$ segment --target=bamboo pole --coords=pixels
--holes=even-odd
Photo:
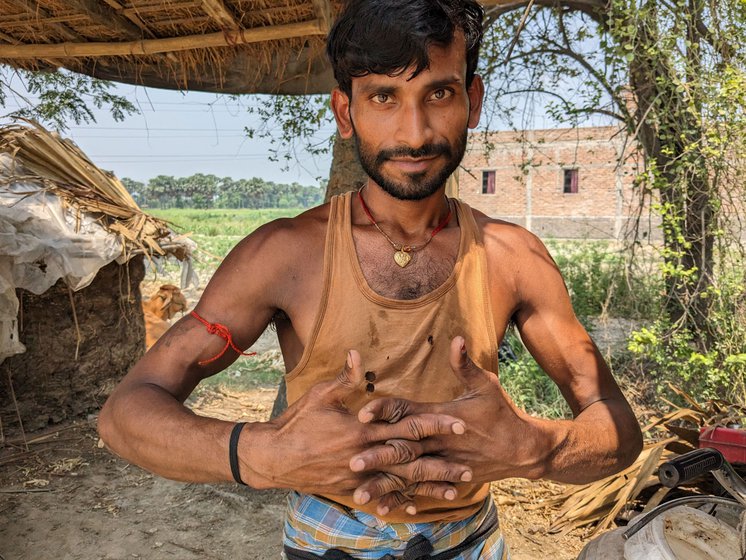
[[[66,58],[125,56],[142,56],[197,49],[231,46],[264,41],[325,34],[320,19],[304,22],[247,29],[228,30],[207,34],[123,42],[102,42],[46,44],[0,45],[0,59],[26,59],[55,57]]]

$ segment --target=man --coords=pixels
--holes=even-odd
[[[104,441],[120,456],[164,476],[185,481],[242,481],[256,488],[291,488],[284,540],[285,558],[385,558],[494,559],[507,555],[488,494],[488,481],[517,476],[579,483],[605,476],[633,462],[642,441],[635,418],[594,344],[574,316],[560,273],[540,241],[520,227],[491,219],[444,195],[445,182],[463,157],[467,130],[478,124],[484,84],[475,73],[482,29],[482,9],[472,0],[354,0],[340,16],[328,39],[328,52],[340,87],[332,93],[332,106],[341,136],[355,139],[361,161],[370,179],[362,188],[294,218],[271,222],[243,240],[227,257],[208,286],[193,315],[181,319],[129,373],[103,408],[98,425]],[[245,426],[196,416],[181,404],[197,384],[232,362],[274,320],[286,365],[289,409],[274,421]],[[511,320],[541,366],[559,386],[573,411],[574,420],[552,421],[534,418],[515,407],[497,381],[497,348]]]

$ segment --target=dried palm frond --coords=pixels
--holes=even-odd
[[[617,516],[626,508],[634,504],[646,489],[659,485],[657,471],[660,465],[678,455],[696,448],[698,443],[699,428],[708,425],[723,425],[733,422],[742,422],[746,415],[746,407],[720,400],[711,400],[701,404],[678,388],[670,386],[691,408],[679,408],[670,403],[675,408],[670,412],[653,420],[643,428],[643,434],[651,443],[647,444],[638,458],[631,466],[619,473],[589,484],[569,488],[565,493],[536,505],[535,508],[552,506],[560,508],[550,527],[549,531],[566,533],[581,527],[593,527],[592,536],[610,528]],[[661,489],[653,494],[646,507],[650,509],[662,501],[669,489]]]
[[[152,256],[174,255],[181,261],[188,257],[186,245],[173,242],[172,233],[166,222],[149,215],[142,211],[122,183],[112,174],[98,168],[71,140],[61,138],[59,134],[50,132],[37,123],[25,120],[26,125],[16,124],[0,127],[0,153],[8,153],[14,162],[0,179],[0,186],[16,183],[33,184],[56,195],[78,215],[88,213],[96,217],[102,226],[120,237],[125,257],[140,253]]]
[[[617,474],[589,484],[573,488],[541,506],[562,505],[550,528],[550,532],[559,532],[566,533],[580,527],[595,524],[594,534],[609,528],[619,513],[644,490],[659,483],[654,475],[659,465],[675,455],[666,450],[666,446],[677,438],[669,438],[656,443],[646,446],[634,464]]]

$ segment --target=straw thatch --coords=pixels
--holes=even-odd
[[[16,183],[36,185],[58,196],[66,205],[71,207],[80,215],[86,213],[98,216],[98,222],[106,229],[120,236],[124,260],[135,254],[144,254],[148,256],[173,256],[182,261],[189,257],[189,244],[175,237],[166,222],[143,212],[123,185],[115,176],[100,169],[71,141],[48,131],[39,124],[26,120],[26,125],[17,124],[0,127],[0,153],[9,154],[13,163],[11,168],[5,169],[0,177],[0,187]]]
[[[238,93],[310,93],[330,90],[334,82],[323,52],[324,40],[334,13],[339,10],[340,0],[179,0],[165,1],[143,0],[0,0],[0,62],[23,68],[36,69],[63,67],[92,76],[157,87]]]
[[[91,76],[153,87],[235,93],[269,93],[296,94],[329,92],[335,83],[323,51],[325,37],[344,0],[0,0],[0,62],[27,69],[51,69],[62,67]],[[492,18],[504,12],[534,5],[556,5],[555,0],[482,0]],[[605,0],[569,0],[562,4],[586,11],[603,10]]]
[[[10,401],[0,399],[0,423],[15,430],[34,429],[94,410],[101,405],[107,393],[144,353],[145,332],[139,285],[145,275],[144,260],[156,257],[174,257],[184,262],[184,272],[189,276],[193,242],[173,232],[164,221],[143,213],[118,178],[96,167],[75,144],[28,120],[23,123],[0,127],[0,250],[5,258],[0,258],[0,372],[0,394],[14,395]]]

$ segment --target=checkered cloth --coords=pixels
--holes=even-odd
[[[433,547],[433,555],[444,552],[457,546],[473,533],[478,530],[495,505],[489,497],[478,512],[465,520],[454,522],[410,523],[388,523],[364,512],[347,508],[319,497],[291,492],[288,497],[288,507],[284,528],[284,545],[291,548],[310,552],[322,556],[325,551],[334,548],[345,552],[354,558],[376,560],[387,554],[397,557],[404,551],[409,541],[418,535],[426,537]],[[452,560],[509,560],[509,554],[499,528],[472,549],[457,556]],[[281,559],[288,560],[284,552]]]

